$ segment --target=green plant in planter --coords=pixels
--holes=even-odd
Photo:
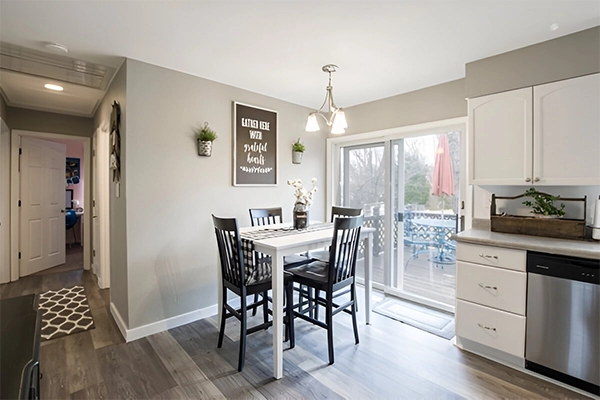
[[[215,131],[210,128],[208,122],[205,122],[203,127],[195,129],[194,132],[198,141],[206,141],[211,142],[217,139],[218,137]]]
[[[565,206],[562,202],[559,208],[554,205],[554,202],[560,199],[560,196],[554,196],[544,193],[539,192],[534,188],[532,187],[523,194],[530,197],[534,200],[532,201],[528,200],[521,203],[529,207],[532,207],[532,211],[534,214],[548,216],[562,216],[566,214],[564,210]]]
[[[299,152],[303,153],[305,150],[305,146],[304,144],[300,142],[300,138],[298,138],[298,140],[292,144],[292,150],[295,152]]]

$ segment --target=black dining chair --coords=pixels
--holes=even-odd
[[[327,330],[329,360],[329,364],[334,364],[333,327],[333,316],[343,311],[352,315],[355,343],[359,344],[356,310],[355,274],[359,243],[360,233],[363,221],[363,216],[336,218],[334,222],[334,232],[330,249],[330,256],[327,262],[319,260],[309,264],[289,269],[294,276],[294,282],[315,289],[316,294],[314,299],[315,307],[323,306],[325,310],[325,322],[311,316],[307,309],[303,309],[302,298],[294,307],[295,311],[294,316],[312,323]],[[337,293],[349,287],[350,300],[341,304],[333,303]],[[324,292],[325,297],[320,296],[320,292]]]
[[[335,218],[343,218],[359,216],[361,215],[363,210],[360,208],[353,208],[337,206],[332,206],[331,218],[331,222],[335,222]],[[308,254],[308,257],[314,260],[328,261],[330,256],[330,248],[327,249],[310,251]],[[342,292],[336,293],[336,297],[344,295],[348,293],[348,289]],[[318,308],[315,308],[315,317],[318,318]],[[356,302],[356,309],[358,312],[358,302]]]
[[[331,222],[334,222],[335,218],[343,218],[355,216],[358,216],[362,214],[362,208],[353,208],[337,206],[332,206]],[[318,250],[310,251],[308,255],[310,258],[325,261],[329,261],[329,248],[324,250]]]
[[[282,207],[273,208],[251,208],[249,211],[251,222],[251,226],[263,226],[283,223]],[[306,255],[290,255],[284,257],[284,270],[312,262],[314,260]],[[258,302],[259,293],[255,294],[254,302]],[[259,260],[267,256],[258,253]],[[253,316],[256,315],[256,308],[253,311]],[[308,294],[307,293],[308,298],[313,297]]]
[[[220,218],[212,215],[220,258],[222,277],[222,300],[221,319],[218,342],[218,348],[222,347],[226,320],[232,316],[240,321],[240,344],[238,364],[238,371],[242,371],[245,361],[246,335],[268,328],[273,325],[267,316],[273,312],[268,308],[268,297],[264,296],[262,300],[247,304],[247,296],[259,293],[265,293],[272,288],[272,273],[270,261],[266,259],[258,260],[255,252],[242,243],[236,218]],[[293,278],[292,274],[284,272],[286,315],[284,319],[286,326],[286,342],[289,338],[291,348],[295,347],[295,342],[293,322]],[[247,327],[247,310],[255,310],[261,306],[263,310],[263,323],[250,328]],[[240,307],[235,309],[228,304],[228,290],[240,297]]]

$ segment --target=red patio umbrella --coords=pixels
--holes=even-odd
[[[438,143],[436,150],[433,174],[431,195],[441,196],[445,195],[452,196],[454,193],[454,187],[452,163],[446,134],[437,135]]]

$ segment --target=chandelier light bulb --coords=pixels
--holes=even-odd
[[[308,118],[305,130],[308,132],[315,132],[320,130],[320,128],[315,113],[311,113],[308,117]]]

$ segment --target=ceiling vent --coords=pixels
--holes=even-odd
[[[10,44],[4,42],[0,42],[0,69],[40,77],[71,83],[105,91],[107,88],[115,72],[114,68],[75,59],[60,55],[51,54]]]

